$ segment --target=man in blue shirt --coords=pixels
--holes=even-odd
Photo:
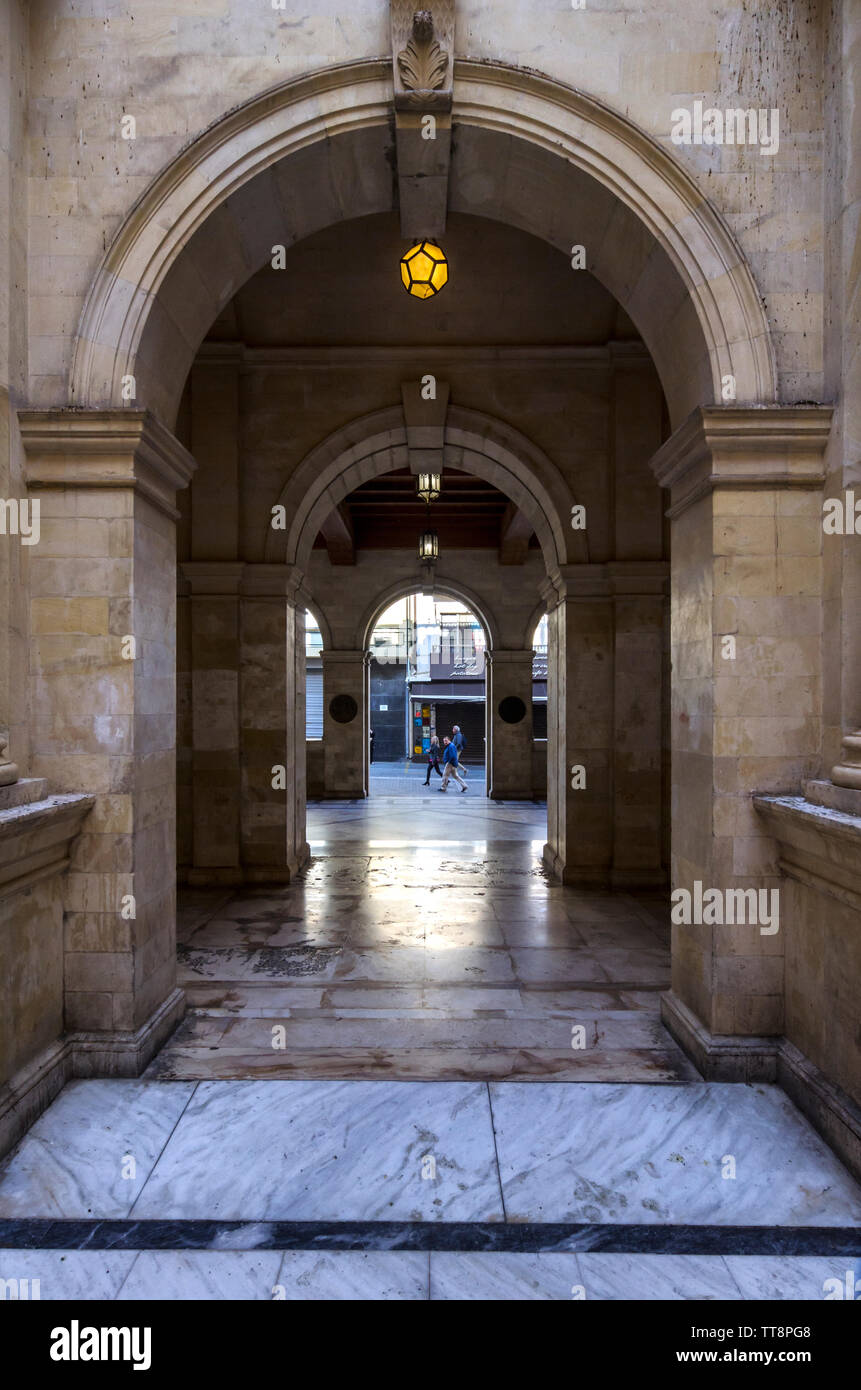
[[[452,777],[461,787],[462,792],[467,792],[467,785],[458,774],[458,756],[456,747],[449,737],[445,736],[444,741],[445,745],[443,759],[444,768],[443,779],[440,791],[446,792],[449,778]]]
[[[452,731],[452,740],[457,751],[458,763],[458,770],[465,780],[467,776],[467,771],[462,759],[462,754],[465,748],[465,739],[461,731],[460,726],[454,725]]]

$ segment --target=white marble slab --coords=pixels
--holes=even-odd
[[[846,1301],[854,1293],[861,1297],[861,1262],[848,1257],[726,1256],[726,1263],[744,1298],[758,1300]]]
[[[800,1113],[778,1087],[704,1083],[675,1086],[621,1085],[558,1085],[539,1082],[528,1086],[491,1082],[490,1091],[508,1220],[638,1223],[777,1225],[852,1225],[861,1221],[861,1190]],[[736,1178],[721,1177],[725,1155],[734,1158]]]
[[[118,1294],[119,1300],[174,1301],[235,1301],[272,1300],[276,1295],[281,1258],[280,1252],[144,1251],[139,1254]]]
[[[21,1297],[20,1280],[27,1280],[28,1298],[33,1299],[33,1280],[39,1281],[38,1293],[40,1301],[75,1300],[109,1300],[114,1299],[139,1255],[134,1251],[82,1251],[1,1249],[0,1254],[0,1280],[19,1280],[19,1298]]]
[[[328,1220],[502,1220],[502,1211],[486,1087],[474,1082],[299,1081],[202,1082],[134,1208],[136,1217]],[[422,1178],[424,1155],[434,1158],[436,1178]]]
[[[401,1251],[393,1252],[308,1252],[293,1251],[285,1253],[277,1281],[277,1298],[287,1301],[405,1301],[428,1300],[429,1256],[425,1253]]]
[[[738,1300],[742,1296],[722,1257],[716,1256],[587,1253],[578,1256],[586,1300],[617,1300]]]
[[[430,1257],[430,1296],[432,1301],[492,1301],[571,1300],[578,1296],[583,1283],[577,1255],[564,1253],[479,1253],[433,1252]]]
[[[80,1080],[70,1082],[0,1167],[0,1217],[123,1217],[131,1209],[194,1090],[195,1082],[162,1084],[133,1080]],[[124,1170],[133,1171],[125,1156],[134,1159],[134,1177],[123,1177]]]

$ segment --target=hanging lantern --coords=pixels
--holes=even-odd
[[[417,479],[417,495],[428,504],[439,499],[441,488],[441,475],[436,473],[419,473]]]
[[[423,240],[410,248],[401,259],[400,264],[402,282],[408,293],[422,299],[433,297],[444,287],[448,280],[448,263],[445,254],[437,244],[428,240]]]
[[[421,535],[419,541],[419,556],[420,560],[435,560],[438,558],[439,550],[438,534],[432,530],[426,530]]]

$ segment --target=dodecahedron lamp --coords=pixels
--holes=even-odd
[[[401,259],[400,265],[402,282],[408,293],[415,297],[426,299],[434,296],[444,287],[448,280],[448,264],[445,254],[437,244],[428,240],[424,240],[410,248]]]

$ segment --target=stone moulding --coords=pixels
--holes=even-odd
[[[293,152],[342,134],[391,123],[392,59],[373,59],[331,68],[287,82],[236,108],[187,146],[133,206],[103,259],[84,304],[76,336],[68,394],[71,405],[89,407],[119,405],[123,376],[135,374],[141,401],[156,400],[158,364],[138,359],[146,327],[160,288],[191,238],[213,212],[255,176]],[[753,276],[731,231],[680,163],[651,137],[604,104],[554,79],[503,64],[461,59],[453,63],[455,94],[452,119],[535,144],[595,178],[638,216],[670,258],[695,311],[717,401],[725,373],[734,374],[739,401],[772,403],[776,398],[775,359],[767,320]],[[181,385],[181,380],[162,385],[162,416],[171,424]],[[239,288],[240,280],[221,289],[222,302]],[[196,347],[188,342],[182,349],[190,364]],[[222,305],[213,297],[212,319]]]
[[[820,489],[825,481],[824,455],[829,436],[833,411],[831,406],[788,406],[746,407],[729,405],[697,408],[652,457],[650,466],[660,487],[672,491],[672,505],[666,514],[673,518],[717,487],[768,489],[778,487]]]
[[[179,516],[174,504],[176,491],[187,486],[196,467],[195,460],[173,435],[148,411],[132,410],[73,411],[63,409],[44,411],[19,411],[19,422],[26,455],[26,477],[29,490],[74,486],[134,489],[174,520]]]

